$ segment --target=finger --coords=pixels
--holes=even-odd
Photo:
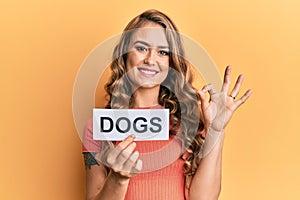
[[[133,142],[131,143],[120,153],[116,159],[116,165],[120,165],[120,166],[124,164],[130,157],[136,146],[136,144],[137,143]]]
[[[135,142],[131,142],[123,151],[121,151],[117,157],[113,159],[114,158],[109,157],[108,162],[110,162],[110,167],[114,169],[116,171],[123,171],[124,165],[124,164],[129,158],[131,154],[135,148],[136,147],[136,143]]]
[[[113,165],[116,161],[116,160],[119,155],[123,150],[124,149],[129,145],[132,143],[133,143],[133,141],[135,137],[134,135],[130,135],[117,145],[108,155],[106,160],[109,165]]]
[[[236,97],[238,94],[242,83],[244,79],[244,77],[242,74],[240,75],[239,76],[231,93],[229,96]]]
[[[128,177],[132,177],[142,170],[142,160],[138,159],[134,164],[133,168],[131,168],[130,172],[121,171],[119,172],[120,174],[125,176]]]
[[[216,92],[217,94],[217,92],[212,84],[209,84],[205,86],[204,87],[202,90],[203,92],[207,92],[207,90],[210,95],[211,96],[215,94]]]
[[[130,135],[127,137],[121,142],[117,145],[117,147],[123,150],[124,149],[131,143],[132,143],[135,137],[134,135]]]
[[[222,87],[221,92],[225,92],[227,95],[230,85],[230,78],[231,70],[231,66],[227,66],[225,70],[224,77],[224,79]]]
[[[246,102],[246,101],[250,96],[252,94],[252,90],[247,90],[243,96],[235,102],[236,104],[236,109],[245,102]]]
[[[139,161],[138,159],[133,170],[133,173],[137,173],[142,170],[142,160],[139,159]]]
[[[203,108],[206,108],[209,104],[209,103],[205,94],[206,93],[202,91],[204,90],[199,90],[198,92],[201,104],[202,109]]]
[[[125,172],[132,173],[136,163],[139,157],[139,152],[137,151],[136,150],[124,164],[124,168],[123,168]]]

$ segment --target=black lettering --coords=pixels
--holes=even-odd
[[[137,129],[137,122],[141,120],[141,121],[146,122],[148,121],[146,119],[142,117],[139,117],[135,119],[133,123],[133,127],[136,132],[139,133],[143,133],[147,131],[147,124],[141,124],[140,127],[144,128],[142,129]]]
[[[103,132],[111,132],[113,128],[113,120],[111,118],[107,117],[100,117],[100,131]],[[110,125],[108,129],[104,129],[104,120],[108,121]]]
[[[162,129],[162,128],[161,124],[153,122],[155,121],[153,120],[157,120],[159,122],[163,121],[158,117],[154,117],[150,120],[150,124],[158,128],[156,129],[152,129],[154,128],[150,127],[150,131],[154,133],[157,133],[161,131]]]
[[[125,133],[129,131],[131,127],[130,122],[130,120],[128,118],[124,117],[120,117],[116,122],[116,127],[117,131],[121,133]],[[125,120],[127,123],[127,128],[124,130],[120,129],[119,124],[121,120]]]

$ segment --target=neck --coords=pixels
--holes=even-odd
[[[158,105],[158,100],[159,90],[160,86],[152,88],[151,89],[147,88],[140,88],[135,91],[134,98],[134,106],[135,108],[140,107],[149,107],[153,106]]]

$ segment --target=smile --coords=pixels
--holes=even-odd
[[[138,68],[139,71],[145,76],[150,77],[155,76],[158,72],[159,71],[153,70],[142,68]]]

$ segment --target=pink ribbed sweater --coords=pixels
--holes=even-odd
[[[143,162],[143,167],[142,172],[130,179],[125,199],[128,200],[184,200],[184,175],[183,171],[184,161],[180,158],[181,146],[178,140],[171,137],[169,141],[136,141],[137,145],[136,150],[140,151],[140,158]],[[100,141],[93,140],[92,131],[93,129],[92,120],[89,120],[86,125],[84,130],[82,139],[83,143],[83,152],[100,152]]]
[[[143,168],[142,173],[140,173],[131,179],[129,185],[125,199],[131,200],[135,199],[140,200],[184,200],[184,181],[183,168],[184,162],[179,158],[180,152],[180,145],[171,142],[172,140],[168,141],[145,141],[137,142],[137,149],[141,154],[141,158],[143,162]],[[154,153],[146,154],[146,152],[156,152]]]

